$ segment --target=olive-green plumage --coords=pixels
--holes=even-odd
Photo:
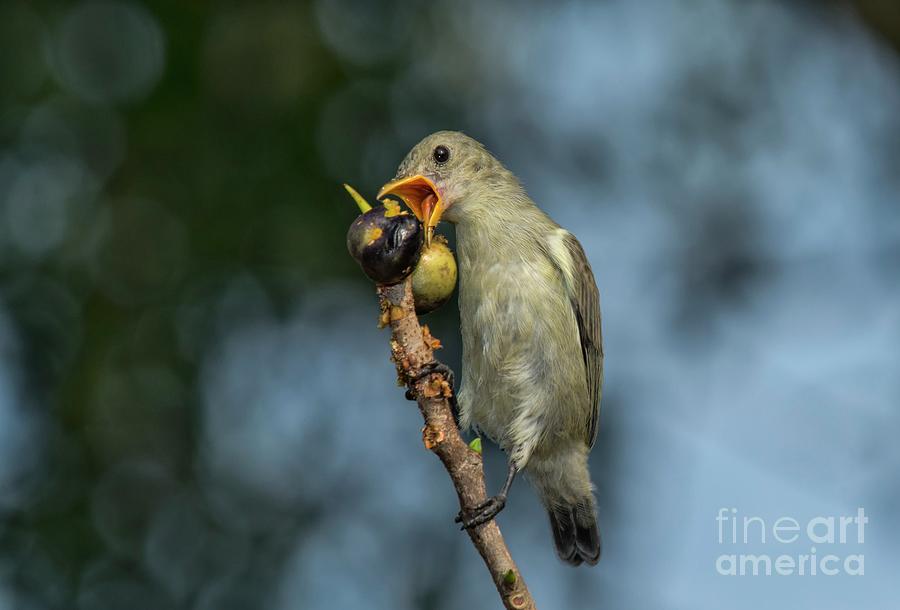
[[[463,351],[462,379],[458,397],[461,425],[483,432],[507,452],[512,467],[527,474],[548,510],[559,556],[572,564],[596,563],[601,551],[587,457],[596,437],[603,366],[599,296],[589,263],[576,237],[558,225],[534,204],[514,175],[476,141],[459,132],[439,132],[428,136],[412,149],[398,170],[398,181],[418,174],[430,180],[442,202],[442,218],[456,225],[459,266],[459,302]]]

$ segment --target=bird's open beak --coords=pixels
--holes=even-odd
[[[393,181],[385,185],[376,196],[380,200],[387,195],[392,195],[400,198],[412,210],[415,215],[426,227],[426,245],[430,245],[434,230],[439,221],[444,208],[440,192],[431,180],[421,175],[417,175]]]

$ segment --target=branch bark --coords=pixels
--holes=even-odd
[[[415,314],[410,279],[390,286],[378,286],[378,292],[382,314],[381,323],[390,326],[392,359],[397,366],[398,376],[416,398],[421,413],[424,419],[423,444],[440,459],[448,473],[457,492],[461,509],[467,511],[472,510],[487,499],[481,454],[473,450],[462,440],[454,420],[448,398],[453,391],[443,373],[434,372],[414,381],[434,360],[433,351],[439,344],[419,322]],[[506,546],[497,524],[493,520],[466,531],[489,571],[505,608],[509,610],[537,610],[534,601]]]

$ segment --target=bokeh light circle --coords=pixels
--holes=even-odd
[[[76,5],[64,18],[57,34],[54,58],[57,77],[65,88],[85,100],[95,102],[110,102],[133,101],[145,97],[161,77],[165,52],[164,36],[155,18],[142,6],[134,3],[115,1],[102,1]]]

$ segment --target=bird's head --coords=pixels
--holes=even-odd
[[[430,242],[435,227],[442,218],[452,222],[459,222],[479,204],[481,191],[509,179],[516,180],[480,143],[460,132],[440,131],[425,137],[408,154],[399,167],[395,178],[384,186],[378,194],[378,199],[391,195],[401,198],[426,227],[426,241]]]

